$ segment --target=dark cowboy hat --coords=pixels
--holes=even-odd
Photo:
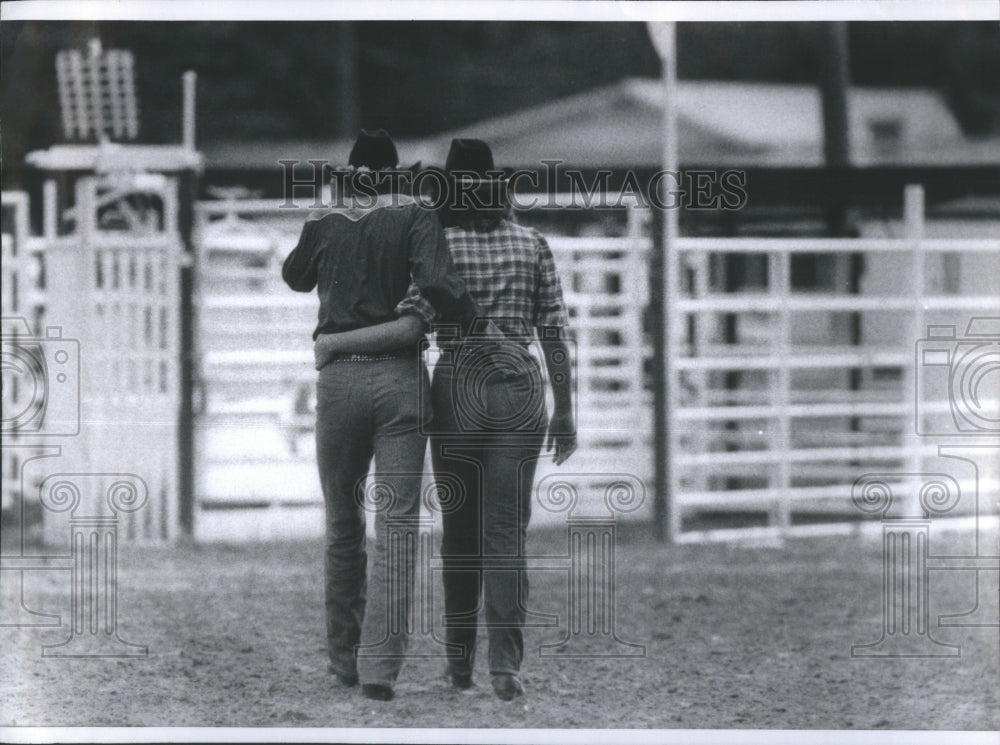
[[[492,152],[489,146],[483,140],[457,138],[452,140],[444,171],[449,194],[441,218],[445,225],[461,223],[464,218],[495,220],[507,208],[509,182],[503,172],[495,167]]]
[[[372,131],[361,129],[350,153],[348,164],[353,167],[366,167],[372,170],[376,170],[396,167],[399,162],[397,150],[389,134],[383,128]]]
[[[445,172],[450,178],[477,179],[479,183],[488,184],[507,181],[502,172],[495,167],[492,151],[487,143],[481,140],[468,138],[454,138],[451,143],[445,166]]]

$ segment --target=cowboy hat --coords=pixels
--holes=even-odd
[[[349,155],[348,166],[355,168],[365,167],[371,170],[391,169],[397,167],[399,161],[396,147],[388,133],[383,128],[372,131],[361,129]]]

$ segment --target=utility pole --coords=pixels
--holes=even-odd
[[[677,404],[677,392],[674,387],[674,350],[679,346],[673,336],[673,320],[669,311],[670,298],[677,290],[677,239],[679,235],[679,217],[676,209],[654,212],[652,251],[650,266],[650,308],[653,317],[654,459],[654,475],[655,485],[653,499],[654,534],[659,541],[673,541],[681,526],[680,514],[675,502],[675,476],[671,461],[677,450],[676,438],[670,424],[672,410]],[[660,23],[650,22],[647,28],[661,61],[663,113],[663,141],[662,166],[665,172],[678,172],[678,156],[676,94],[677,67],[676,24],[672,22]]]
[[[338,98],[335,104],[337,111],[335,116],[337,136],[349,140],[355,136],[360,126],[360,110],[358,76],[358,52],[356,23],[352,22],[342,22],[337,24],[336,52],[337,56],[337,92]]]
[[[824,131],[824,159],[829,187],[826,212],[827,234],[835,238],[850,237],[851,227],[848,222],[850,149],[849,120],[849,52],[847,23],[843,21],[823,23],[820,74],[820,86]],[[847,255],[848,291],[852,294],[860,293],[860,282],[864,269],[864,256],[856,251]],[[862,341],[861,313],[854,311],[849,313],[848,324],[849,344],[860,345]],[[859,391],[861,384],[860,370],[854,368],[849,371],[848,386],[851,392]],[[853,432],[860,431],[860,419],[852,418],[849,429]]]
[[[827,208],[827,224],[830,237],[842,237],[846,234],[847,226],[846,172],[850,164],[850,154],[848,102],[849,80],[849,53],[846,21],[823,23],[821,32],[822,38],[819,87],[821,96],[824,133],[824,160],[828,175],[834,179]]]

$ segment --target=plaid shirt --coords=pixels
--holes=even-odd
[[[483,233],[451,226],[444,231],[457,274],[464,282],[485,318],[493,319],[505,333],[518,336],[533,328],[567,326],[567,319],[560,282],[551,251],[545,239],[537,230],[503,220],[496,229]],[[404,299],[396,307],[396,314],[414,313],[430,324],[434,319],[434,309],[420,294],[416,286],[411,284]]]

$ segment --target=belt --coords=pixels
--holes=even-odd
[[[393,351],[378,353],[340,353],[333,355],[329,358],[328,362],[357,362],[380,361],[407,358],[415,358],[415,351],[408,349],[402,349]]]

